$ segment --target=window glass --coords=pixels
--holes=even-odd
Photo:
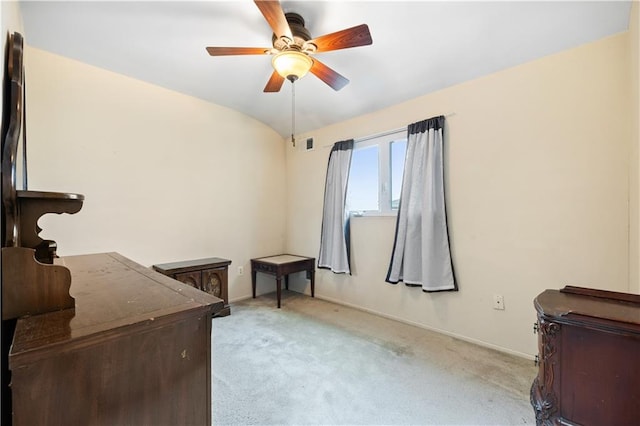
[[[356,141],[352,156],[347,195],[347,210],[360,215],[395,215],[398,208],[402,183],[406,145],[405,130],[379,136]]]
[[[347,211],[370,211],[379,209],[378,191],[379,183],[379,150],[377,145],[353,149],[348,185],[347,202]]]

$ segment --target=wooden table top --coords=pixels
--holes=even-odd
[[[572,317],[577,315],[587,318],[602,319],[625,323],[638,328],[640,327],[640,295],[590,289],[584,289],[585,293],[566,291],[569,286],[562,290],[547,289],[533,300],[537,311],[547,316],[561,318],[570,323]]]
[[[174,262],[153,265],[153,269],[163,273],[178,273],[185,271],[193,270],[195,268],[203,269],[224,267],[229,265],[233,262],[231,260],[215,257],[207,258]]]
[[[296,262],[305,260],[314,259],[314,258],[302,256],[286,254],[277,255],[253,259],[251,260],[265,263],[276,264],[276,265]]]

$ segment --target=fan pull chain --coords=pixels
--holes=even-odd
[[[295,146],[295,139],[294,134],[295,136],[295,84],[292,80],[292,126],[291,141],[293,145],[294,148]]]

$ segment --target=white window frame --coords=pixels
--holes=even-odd
[[[391,178],[391,143],[400,140],[406,140],[406,128],[401,130],[385,133],[381,135],[360,140],[356,140],[354,146],[354,151],[374,146],[378,146],[378,190],[379,210],[350,211],[350,215],[358,217],[393,216],[397,216],[397,209],[392,209]]]

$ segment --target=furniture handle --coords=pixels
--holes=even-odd
[[[534,365],[539,367],[540,361],[539,355],[535,355],[534,361]]]
[[[533,326],[533,333],[536,334],[537,334],[539,330],[539,326],[538,322],[535,322]]]

